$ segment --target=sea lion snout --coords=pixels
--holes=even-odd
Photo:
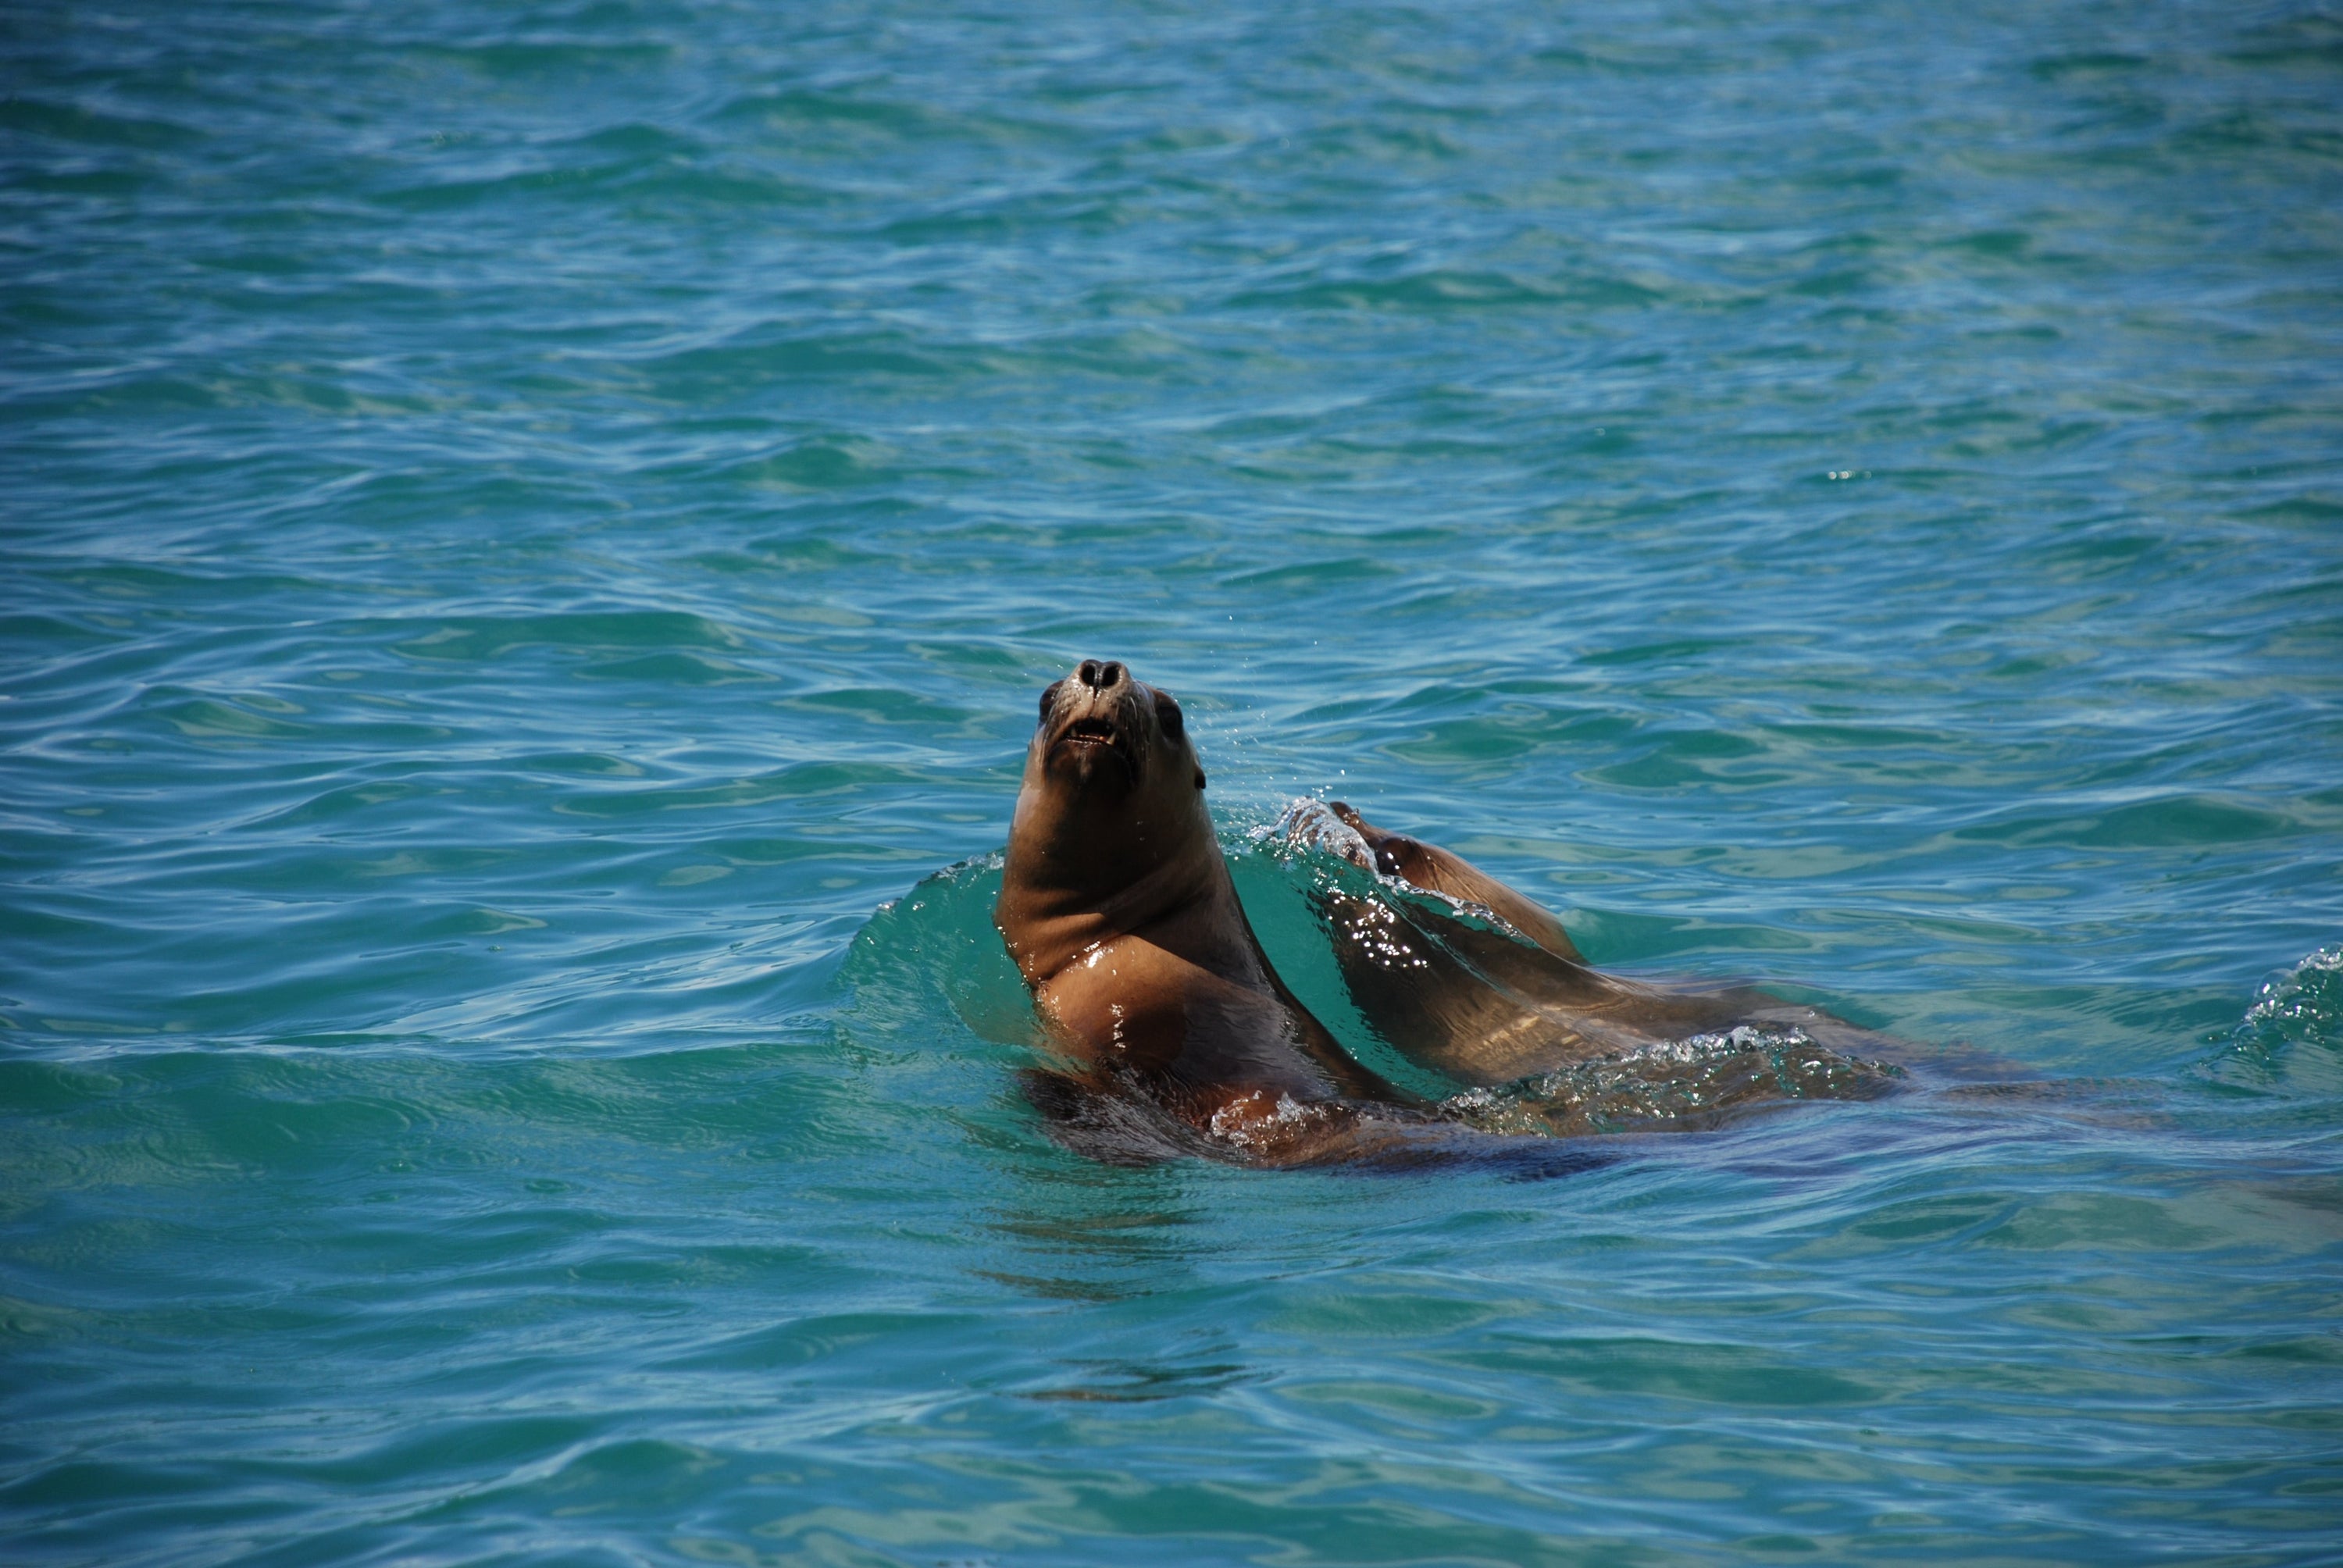
[[[1195,764],[1180,705],[1172,694],[1140,682],[1121,661],[1086,658],[1041,693],[1033,759],[1044,773],[1082,789],[1097,782],[1113,792],[1144,787],[1151,775],[1171,769],[1187,788],[1201,791],[1206,783],[1202,768]]]
[[[1127,667],[1115,660],[1083,659],[1069,676],[1051,684],[1041,696],[1037,746],[1046,766],[1081,785],[1110,779],[1124,789],[1139,783],[1156,742],[1152,692],[1131,678]]]

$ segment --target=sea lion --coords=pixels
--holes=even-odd
[[[1409,1097],[1353,1060],[1277,977],[1242,911],[1202,797],[1207,783],[1174,697],[1135,681],[1121,663],[1087,659],[1043,692],[1012,823],[995,920],[1055,1041],[1093,1086],[1131,1085],[1186,1129],[1263,1158],[1292,1161],[1323,1153],[1352,1133],[1359,1103],[1403,1105]]]
[[[1121,662],[1088,659],[1043,691],[1011,830],[995,920],[1054,1046],[1074,1070],[1028,1076],[1029,1092],[1060,1126],[1085,1125],[1131,1153],[1131,1108],[1151,1111],[1160,1153],[1182,1148],[1266,1163],[1523,1158],[1526,1141],[1474,1131],[1453,1105],[1408,1092],[1354,1060],[1279,979],[1244,915],[1203,799],[1206,780],[1175,697],[1137,681]],[[1531,900],[1446,851],[1376,828],[1340,803],[1331,808],[1338,850],[1379,874],[1388,890],[1321,895],[1346,981],[1368,1025],[1411,1062],[1465,1091],[1744,1023],[1821,1024],[1825,1016],[1756,991],[1674,992],[1606,977],[1586,965],[1558,920]]]

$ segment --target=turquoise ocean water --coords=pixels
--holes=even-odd
[[[1096,5],[582,0],[538,5],[124,3],[0,6],[0,1553],[20,1564],[2334,1563],[2343,1534],[2343,18],[2317,4]],[[1875,1027],[2004,1059],[2013,1088],[1798,1107],[1720,1131],[1615,1141],[1614,1161],[1553,1181],[1098,1164],[1052,1144],[1016,1088],[1032,1026],[986,915],[1036,691],[1081,656],[1118,657],[1183,698],[1253,918],[1296,989],[1357,1040],[1302,892],[1326,868],[1253,837],[1293,797],[1325,793],[1464,853],[1559,910],[1595,962],[1646,975],[1762,979]]]

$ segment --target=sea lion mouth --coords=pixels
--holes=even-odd
[[[1136,773],[1132,738],[1128,729],[1105,714],[1092,713],[1072,719],[1058,729],[1051,739],[1049,749],[1081,763],[1085,779],[1102,758],[1111,758],[1127,772]]]
[[[1139,784],[1160,761],[1161,742],[1168,737],[1176,748],[1181,742],[1178,709],[1168,697],[1135,680],[1122,664],[1085,659],[1074,672],[1051,684],[1041,694],[1034,757],[1044,770],[1079,790],[1101,784],[1117,797]]]

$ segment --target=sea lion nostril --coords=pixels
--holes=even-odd
[[[1076,678],[1082,685],[1095,689],[1102,684],[1101,678],[1101,667],[1097,661],[1086,659],[1077,668]]]
[[[1125,673],[1123,666],[1111,661],[1101,665],[1098,685],[1102,689],[1110,689],[1121,683]]]

